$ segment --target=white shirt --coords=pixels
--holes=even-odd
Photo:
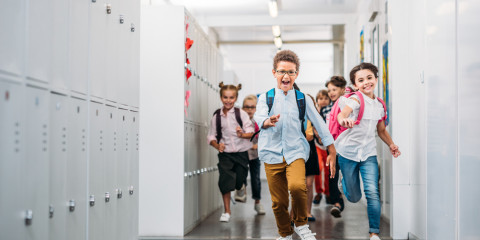
[[[348,129],[341,133],[335,141],[335,146],[337,153],[346,158],[358,162],[365,161],[368,157],[377,155],[375,134],[378,122],[385,114],[383,106],[377,99],[373,99],[363,94],[365,106],[364,107],[364,113],[359,125],[354,125],[354,128]],[[351,98],[359,99],[355,94],[350,98],[340,97],[338,101],[340,109],[343,109],[346,105],[353,109],[353,111],[348,118],[356,121],[360,107],[359,103]]]

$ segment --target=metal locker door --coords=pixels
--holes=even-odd
[[[127,120],[128,114],[128,110],[119,108],[117,116],[118,139],[117,175],[117,227],[117,239],[123,240],[128,238],[128,212],[127,214],[128,206],[128,199],[126,195],[128,194],[128,180],[129,176],[128,171],[128,156],[129,151],[128,140],[129,136]]]
[[[48,143],[49,135],[49,92],[45,90],[30,87],[26,87],[26,162],[24,175],[26,179],[26,185],[24,190],[26,191],[26,207],[31,210],[35,219],[27,228],[27,239],[44,239],[48,238],[48,221],[49,199],[49,147]]]
[[[117,101],[125,105],[130,105],[129,102],[131,88],[130,81],[130,61],[132,34],[131,29],[128,23],[131,21],[128,9],[129,5],[126,5],[126,1],[121,2],[117,3],[117,9],[118,13],[124,16],[125,23],[120,25],[118,29],[118,38],[117,40],[119,45],[118,52],[118,68],[117,70],[119,73],[117,81],[126,84],[117,84]]]
[[[0,176],[0,239],[25,239],[25,216],[26,206],[23,174],[25,155],[25,114],[25,108],[24,87],[18,84],[14,84],[5,82],[0,79]]]
[[[67,137],[68,113],[69,109],[67,96],[52,93],[50,96],[50,138],[49,143],[50,147],[50,175],[49,184],[50,188],[49,209],[49,239],[54,240],[61,240],[66,239],[66,218],[67,210],[65,207],[67,200],[66,189],[67,173]]]
[[[87,204],[86,200],[87,192],[87,151],[87,123],[88,119],[87,104],[86,100],[71,97],[69,100],[69,111],[67,131],[68,131],[67,138],[67,156],[67,200],[66,205],[67,211],[67,238],[75,240],[86,240],[86,208]]]
[[[115,190],[117,187],[117,158],[118,144],[117,121],[118,111],[116,107],[107,105],[105,108],[107,113],[105,129],[105,165],[104,170],[105,178],[104,191],[105,197],[104,196],[105,208],[105,227],[104,238],[107,240],[117,240],[117,197],[115,194]]]
[[[25,38],[26,1],[9,1],[5,3],[4,1],[0,10],[0,28],[4,34],[0,34],[0,52],[2,53],[0,56],[0,72],[7,73],[8,75],[21,76],[24,60],[24,45],[26,37]]]
[[[69,18],[69,11],[65,11],[67,10],[69,5],[69,1],[61,0],[51,0],[53,3],[52,9],[53,13],[52,15],[53,19],[52,28],[53,33],[52,44],[54,46],[51,50],[52,62],[52,66],[54,70],[51,75],[50,86],[54,89],[66,89],[69,85],[67,81],[68,77],[68,41],[68,34],[69,28],[68,21],[64,21]]]
[[[115,13],[108,17],[107,32],[106,39],[107,43],[106,50],[107,53],[106,58],[106,66],[105,71],[108,73],[106,77],[107,86],[106,90],[106,94],[105,98],[109,100],[114,102],[118,102],[118,97],[120,94],[118,90],[120,84],[118,84],[120,75],[118,70],[120,69],[119,60],[119,54],[120,50],[119,45],[119,30],[121,25],[119,22],[119,13],[117,6],[118,0],[112,0],[108,2],[113,9],[111,10]]]
[[[48,83],[51,78],[52,66],[51,67],[52,60],[51,56],[53,47],[52,43],[53,37],[53,30],[52,26],[53,22],[53,2],[50,0],[38,0],[36,1],[29,1],[28,4],[27,17],[28,15],[27,34],[27,70],[26,72],[27,80],[41,81],[42,82]]]
[[[104,131],[105,121],[104,121],[106,113],[102,104],[91,101],[89,108],[89,119],[90,123],[89,136],[89,144],[88,185],[88,207],[89,211],[88,218],[88,240],[103,240],[104,236],[103,232],[104,228],[105,202],[103,201],[104,193],[104,137]]]
[[[70,21],[69,42],[69,69],[70,89],[76,92],[87,94],[87,79],[88,75],[87,73],[88,65],[89,23],[88,19],[89,13],[89,1],[70,1],[70,16],[69,23]]]
[[[121,30],[129,33],[130,43],[128,47],[129,53],[128,63],[129,73],[128,85],[129,87],[129,94],[128,105],[138,107],[139,105],[139,94],[140,66],[139,62],[140,56],[140,37],[139,30],[135,28],[140,25],[140,1],[126,1],[128,10],[127,15],[128,13],[126,24],[126,30]]]
[[[107,27],[109,18],[118,18],[118,14],[108,14],[106,10],[107,3],[103,0],[98,0],[95,2],[90,2],[90,21],[92,24],[90,25],[89,46],[89,79],[91,92],[90,94],[97,97],[104,98],[106,94],[106,67],[107,41],[106,43]]]
[[[138,112],[132,111],[130,114],[131,128],[130,141],[129,145],[131,150],[130,155],[130,165],[129,169],[130,173],[130,184],[129,189],[130,207],[129,205],[130,213],[130,224],[129,222],[130,230],[130,235],[129,239],[132,240],[137,239],[138,235],[138,210],[139,201],[138,197],[139,175],[139,125]]]

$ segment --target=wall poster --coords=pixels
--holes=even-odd
[[[382,83],[383,81],[383,99],[387,107],[387,118],[385,121],[386,127],[389,123],[390,118],[390,114],[389,93],[389,78],[388,71],[389,73],[388,56],[388,41],[386,41],[382,48],[383,62],[382,66],[383,72]]]

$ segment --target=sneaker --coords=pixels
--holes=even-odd
[[[309,222],[313,222],[316,221],[316,218],[313,216],[309,217],[307,217],[307,218]]]
[[[370,238],[370,240],[381,240],[378,235],[372,235]]]
[[[265,215],[265,213],[266,213],[262,204],[260,203],[256,203],[258,204],[255,204],[254,208],[258,215]]]
[[[222,222],[229,222],[231,215],[228,213],[222,213],[222,214],[219,221]]]
[[[235,201],[240,202],[244,202],[242,203],[246,202],[247,198],[246,193],[245,183],[240,190],[236,190],[235,197]]]
[[[315,236],[316,234],[317,233],[312,233],[310,229],[309,228],[308,224],[305,224],[305,225],[298,227],[295,226],[294,229],[295,232],[299,235],[302,240],[316,240]]]
[[[317,205],[320,204],[322,197],[322,195],[321,194],[317,194],[314,198],[313,200],[313,204]]]
[[[341,211],[337,206],[333,206],[330,211],[331,215],[332,215],[336,218],[340,218],[341,216]]]
[[[282,237],[277,238],[277,240],[292,240],[292,235],[288,235],[290,236]]]

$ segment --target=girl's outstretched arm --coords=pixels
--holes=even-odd
[[[381,121],[377,123],[377,127],[378,135],[382,140],[384,142],[389,146],[391,154],[396,158],[396,157],[400,156],[401,152],[399,150],[398,146],[394,144],[394,143],[391,137],[386,129],[384,121]]]

